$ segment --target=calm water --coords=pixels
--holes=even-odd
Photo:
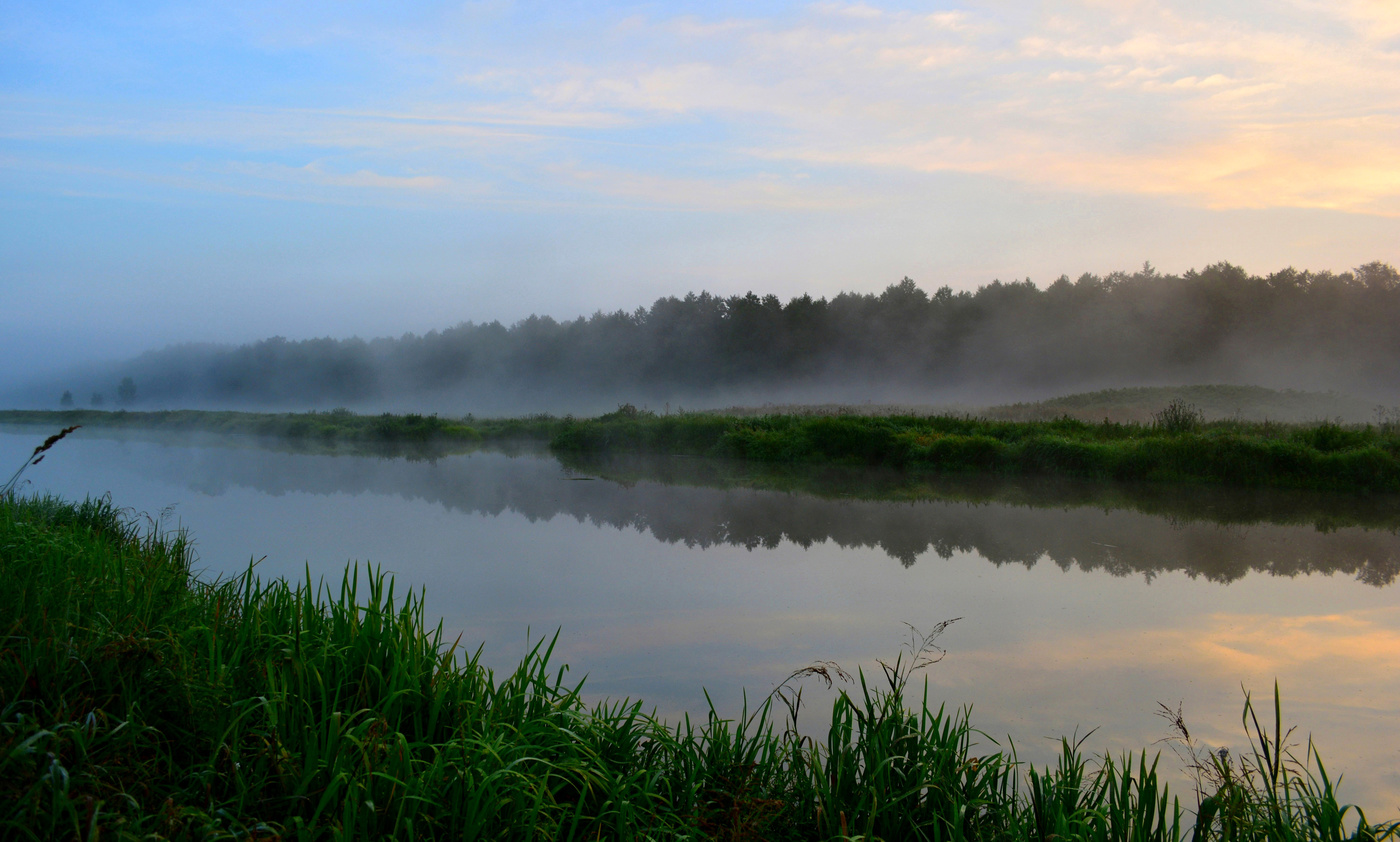
[[[1048,738],[1100,728],[1086,744],[1094,753],[1147,746],[1167,735],[1156,704],[1182,704],[1193,733],[1214,745],[1242,746],[1241,686],[1267,697],[1276,678],[1283,691],[1285,716],[1315,738],[1331,771],[1347,773],[1341,795],[1366,807],[1372,818],[1400,816],[1400,612],[1393,583],[1400,568],[1400,537],[1393,529],[1276,524],[1232,525],[1087,505],[1030,506],[1002,503],[845,501],[795,493],[669,484],[643,479],[618,482],[566,469],[547,454],[482,452],[423,461],[356,456],[275,452],[247,442],[99,438],[77,434],[29,472],[33,489],[71,496],[110,493],[115,502],[189,528],[208,574],[238,574],[255,558],[263,575],[338,577],[348,561],[372,562],[394,572],[401,583],[426,589],[429,610],[494,666],[510,666],[533,638],[562,630],[556,661],[568,663],[594,696],[641,697],[666,717],[705,710],[704,688],[724,713],[737,712],[744,691],[759,699],[792,670],[826,658],[852,669],[898,653],[908,622],[923,628],[959,616],[941,640],[949,654],[927,672],[932,699],[973,707],[973,723],[997,739],[1012,735],[1023,758],[1046,761],[1058,746]],[[44,432],[0,431],[0,465],[19,464]]]

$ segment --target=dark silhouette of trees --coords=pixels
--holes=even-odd
[[[280,336],[234,348],[183,346],[150,353],[128,365],[142,381],[145,399],[169,402],[191,399],[288,404],[351,404],[395,396],[470,390],[527,395],[580,394],[661,400],[805,386],[816,390],[836,384],[880,384],[931,396],[938,389],[972,387],[1009,392],[1160,383],[1225,382],[1393,393],[1400,380],[1400,272],[1378,261],[1341,274],[1286,269],[1261,277],[1224,262],[1178,275],[1163,275],[1147,263],[1138,272],[1060,277],[1042,289],[1029,281],[992,282],[971,293],[942,286],[931,294],[907,277],[876,294],[845,292],[828,299],[749,294],[720,297],[704,292],[659,299],[649,307],[564,320],[534,315],[515,324],[465,322],[439,331],[396,338],[290,341]]]
[[[64,408],[71,408],[74,404],[74,399],[70,390],[64,390],[60,399],[60,406]]]

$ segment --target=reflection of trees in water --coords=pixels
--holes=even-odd
[[[744,488],[717,488],[647,481],[578,481],[550,458],[484,453],[425,461],[291,454],[211,447],[190,449],[152,448],[145,463],[165,478],[216,495],[229,486],[246,486],[265,493],[378,493],[437,503],[449,509],[487,515],[515,512],[534,522],[564,515],[592,524],[649,533],[658,540],[703,548],[723,544],[772,548],[787,540],[804,547],[829,541],[845,548],[876,547],[908,566],[930,551],[945,559],[958,552],[973,552],[998,565],[1019,564],[1031,567],[1044,558],[1064,569],[1103,570],[1118,576],[1179,570],[1220,582],[1234,581],[1251,570],[1287,576],[1313,572],[1350,574],[1372,585],[1390,584],[1400,572],[1400,534],[1390,530],[1353,527],[1325,530],[1312,525],[1228,524],[1051,500],[1058,508],[996,502],[898,501],[823,498],[805,494]],[[1262,505],[1257,496],[1249,504],[1256,513]]]

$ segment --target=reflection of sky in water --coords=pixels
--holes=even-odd
[[[261,555],[263,575],[336,576],[350,559],[381,563],[407,585],[426,588],[429,609],[496,667],[510,664],[527,639],[562,627],[559,655],[596,695],[642,697],[665,715],[704,710],[703,685],[726,713],[736,712],[743,689],[759,698],[788,672],[817,658],[870,666],[899,647],[905,621],[924,627],[961,616],[942,638],[949,656],[928,672],[931,699],[974,705],[973,722],[994,737],[1012,733],[1024,758],[1047,761],[1055,745],[1042,738],[1100,727],[1088,745],[1098,751],[1147,746],[1166,734],[1155,704],[1183,702],[1192,731],[1211,743],[1241,746],[1241,684],[1266,697],[1276,677],[1284,693],[1285,715],[1315,737],[1332,772],[1349,772],[1343,795],[1368,807],[1373,818],[1400,814],[1400,628],[1393,587],[1357,582],[1397,568],[1400,535],[1349,528],[1326,534],[1307,526],[1179,524],[1131,511],[1036,509],[994,504],[833,502],[785,493],[570,481],[551,458],[484,453],[419,462],[83,438],[65,442],[29,474],[36,489],[76,496],[110,491],[117,503],[153,513],[175,503],[175,518],[192,529],[204,568],[233,574]],[[0,434],[0,464],[19,464],[37,435]]]

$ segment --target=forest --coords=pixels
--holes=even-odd
[[[387,406],[411,397],[432,408],[484,411],[599,410],[627,401],[654,405],[779,400],[898,400],[928,402],[1044,396],[1076,388],[1171,383],[1234,382],[1285,388],[1337,389],[1392,402],[1400,374],[1400,275],[1390,263],[1374,262],[1343,273],[1283,270],[1259,277],[1224,261],[1179,275],[1162,274],[1146,263],[1138,272],[1060,278],[1042,288],[1029,281],[993,282],[971,292],[939,287],[931,294],[907,277],[876,294],[846,292],[828,298],[695,294],[659,299],[650,306],[561,321],[535,315],[513,324],[466,321],[439,331],[393,338],[288,340],[279,336],[239,346],[181,345],[152,351],[106,371],[108,381],[131,377],[137,389],[125,403],[141,405]],[[73,388],[83,395],[92,384],[75,381]]]

